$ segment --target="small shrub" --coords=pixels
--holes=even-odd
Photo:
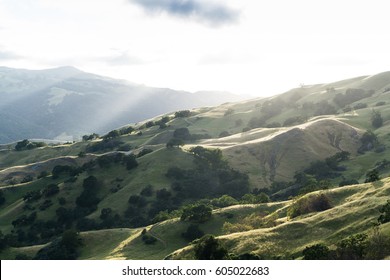
[[[196,239],[201,238],[204,234],[204,232],[203,231],[199,229],[198,225],[191,224],[187,229],[186,232],[183,232],[182,235],[183,238],[190,242]]]
[[[141,190],[140,195],[144,196],[149,197],[153,195],[153,186],[151,185],[149,185],[145,187]]]
[[[138,153],[137,158],[141,157],[145,155],[154,152],[152,151],[154,150],[145,148],[143,149]]]
[[[228,131],[223,131],[219,134],[219,138],[227,137],[231,135]]]
[[[39,179],[49,176],[49,172],[45,171],[42,171],[37,177],[37,179]]]
[[[223,195],[223,196],[211,200],[211,204],[214,206],[219,207],[221,208],[226,207],[233,205],[237,205],[239,202],[234,198],[228,195]]]
[[[356,110],[367,108],[369,106],[365,103],[358,103],[352,107]]]
[[[293,218],[307,213],[323,211],[331,208],[330,198],[325,193],[321,193],[315,195],[307,196],[300,198],[297,201],[296,199],[288,209],[287,214],[290,218]]]
[[[366,173],[366,176],[365,183],[374,182],[380,180],[379,174],[378,170],[374,169],[369,171]]]
[[[380,224],[384,224],[385,223],[390,222],[390,200],[388,200],[386,204],[382,206],[380,210],[379,210],[381,214],[378,219],[378,221]]]
[[[156,243],[157,241],[157,240],[154,236],[150,236],[152,235],[145,233],[147,234],[143,234],[142,236],[142,240],[144,243],[144,244],[148,245],[152,245]]]
[[[304,249],[302,253],[303,253],[303,258],[306,260],[326,260],[330,259],[330,250],[326,245],[322,244],[318,244],[310,246],[309,246]]]
[[[384,101],[380,101],[376,103],[375,106],[382,106],[386,104],[386,102]]]

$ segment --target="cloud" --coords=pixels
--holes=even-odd
[[[147,11],[154,13],[160,13],[164,12],[170,15],[185,18],[190,18],[216,26],[232,23],[237,21],[239,17],[239,11],[230,8],[222,4],[213,3],[209,1],[193,0],[127,0],[142,7]]]

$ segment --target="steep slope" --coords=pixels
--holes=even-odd
[[[233,167],[251,175],[252,183],[261,186],[268,185],[274,181],[287,181],[292,180],[296,171],[304,169],[308,163],[323,159],[340,151],[346,151],[356,156],[357,149],[361,145],[359,141],[362,131],[337,120],[332,118],[325,118],[311,121],[304,124],[287,128],[273,129],[256,129],[246,132],[219,139],[215,141],[207,140],[203,143],[207,146],[221,148]],[[261,135],[269,134],[265,136]]]

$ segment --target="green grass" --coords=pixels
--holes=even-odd
[[[344,238],[350,235],[362,232],[370,232],[379,215],[379,208],[390,198],[390,179],[386,179],[381,182],[349,186],[334,189],[330,191],[330,196],[334,207],[326,211],[307,214],[295,218],[275,227],[221,236],[221,239],[231,252],[239,254],[250,252],[268,256],[285,256],[286,254],[299,255],[302,250],[307,246],[316,243],[323,242],[328,245],[332,245]],[[187,258],[191,257],[191,247],[189,250],[179,251],[173,255],[177,258]],[[384,234],[389,232],[389,223],[382,226]]]
[[[351,152],[351,160],[342,163],[347,169],[340,174],[347,179],[357,179],[363,183],[367,171],[375,166],[376,162],[390,157],[390,147],[381,153],[367,152],[362,155],[355,153],[360,145],[359,137],[365,130],[372,129],[386,147],[390,141],[390,103],[376,108],[377,101],[388,101],[388,93],[383,93],[383,89],[389,87],[387,73],[367,79],[360,77],[329,84],[323,84],[293,89],[277,97],[290,105],[279,114],[269,119],[266,123],[277,122],[282,124],[287,118],[304,114],[299,106],[305,102],[331,101],[335,95],[349,88],[373,89],[377,91],[373,96],[353,103],[368,103],[368,108],[356,110],[355,114],[339,114],[335,116],[318,116],[299,126],[271,129],[255,129],[242,133],[251,118],[261,116],[261,104],[275,97],[260,98],[213,107],[195,109],[190,117],[172,119],[164,130],[156,126],[141,129],[143,135],[137,135],[142,123],[134,125],[136,132],[117,139],[131,146],[135,155],[145,147],[154,151],[138,159],[138,168],[128,171],[122,164],[113,164],[107,168],[95,168],[81,174],[75,183],[63,183],[67,178],[63,177],[53,181],[50,177],[4,189],[6,203],[0,207],[0,229],[6,233],[13,229],[11,222],[22,214],[29,214],[32,210],[23,210],[24,203],[21,198],[30,190],[39,190],[54,182],[59,183],[60,193],[50,198],[54,204],[44,212],[37,209],[45,198],[30,204],[38,211],[38,220],[56,219],[55,211],[59,206],[58,197],[65,197],[68,202],[65,207],[74,208],[76,199],[81,193],[83,180],[90,175],[96,176],[101,184],[98,195],[101,200],[96,211],[89,216],[99,222],[100,211],[104,208],[109,208],[122,216],[128,206],[128,197],[138,193],[150,183],[155,189],[170,188],[172,181],[164,175],[170,167],[177,166],[184,169],[194,168],[193,157],[186,150],[195,145],[221,149],[224,156],[232,167],[249,175],[251,188],[267,188],[273,181],[292,181],[295,172],[304,170],[312,161],[322,160],[342,150]],[[214,211],[213,219],[199,226],[204,232],[218,235],[236,253],[251,251],[266,254],[297,253],[306,245],[319,241],[329,244],[354,232],[366,231],[377,214],[378,207],[389,195],[388,179],[380,183],[359,185],[333,189],[330,193],[335,207],[322,213],[311,213],[289,221],[286,217],[286,207],[291,201],[267,205],[233,207]],[[149,231],[159,239],[155,245],[146,245],[142,242],[139,229],[114,229],[82,233],[85,240],[81,258],[89,259],[112,258],[145,259],[161,259],[188,244],[181,236],[189,224],[176,219],[149,226]],[[20,172],[19,177],[33,170],[35,178],[42,168],[49,171],[66,156],[73,156],[72,163],[79,165],[108,151],[102,151],[84,158],[75,157],[89,145],[90,141],[18,152],[11,150],[0,150],[0,180],[4,186],[7,172]],[[222,228],[225,222],[235,223],[254,213],[265,212],[278,211],[280,225],[273,228],[259,229],[243,233],[224,235]],[[186,126],[192,134],[209,134],[212,138],[187,143],[183,148],[166,149],[165,144],[173,135],[174,130]],[[373,129],[370,120],[372,109],[379,110],[385,123],[381,128]],[[338,148],[329,141],[329,135],[342,132],[342,139]],[[21,250],[36,250],[27,248],[7,249],[3,254],[13,257]],[[233,136],[218,138],[221,131],[227,131]],[[390,176],[389,168],[381,172],[381,177]],[[335,186],[342,180],[341,176],[331,180]],[[327,87],[336,87],[336,93],[326,92]],[[234,217],[228,220],[225,213],[233,213]],[[227,109],[234,109],[233,113],[225,116]],[[42,161],[52,162],[43,167]],[[152,120],[160,120],[160,115]],[[150,202],[155,198],[146,198]],[[119,188],[113,193],[112,188]]]
[[[80,151],[84,149],[87,144],[86,142],[79,142],[74,144],[68,145],[50,146],[31,150],[19,151],[12,150],[0,151],[0,169],[2,169],[13,166],[17,166],[24,165],[55,158],[59,157],[70,156],[77,156]]]
[[[37,246],[32,246],[17,248],[6,248],[4,251],[0,252],[0,259],[3,260],[14,260],[17,255],[22,255],[27,256],[28,259],[33,259],[37,252],[45,246],[46,245],[35,245]]]
[[[83,232],[81,233],[81,237],[83,241],[83,246],[81,247],[81,251],[79,259],[85,259],[98,260],[120,258],[118,255],[116,255],[121,246],[125,244],[128,239],[139,233],[139,230],[122,228],[120,229],[111,229],[95,231]]]

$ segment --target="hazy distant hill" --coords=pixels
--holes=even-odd
[[[153,88],[83,72],[73,67],[63,67],[45,70],[25,70],[0,67],[0,144],[28,138],[40,138],[70,140],[91,132],[103,133],[109,130],[129,123],[133,123],[165,113],[181,109],[217,105],[225,102],[239,100],[238,96],[224,92],[206,92],[192,93],[161,88]]]

